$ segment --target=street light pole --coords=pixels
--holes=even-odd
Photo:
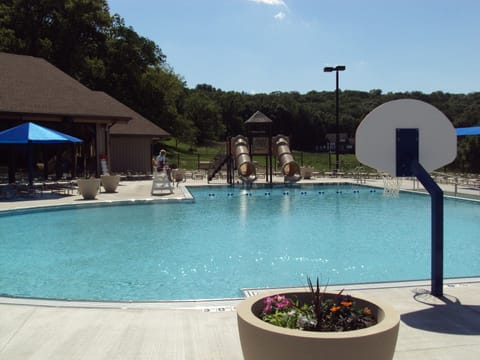
[[[336,135],[335,142],[336,162],[335,169],[337,174],[339,171],[339,144],[340,140],[339,127],[339,71],[343,71],[347,68],[343,65],[339,65],[335,67],[324,67],[324,72],[331,72],[335,71],[336,73],[336,93],[335,91],[336,97]]]

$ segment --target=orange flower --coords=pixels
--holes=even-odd
[[[367,307],[366,306],[363,310],[363,314],[366,315],[371,315],[372,313],[372,311]]]
[[[341,307],[339,306],[334,306],[330,308],[331,313],[332,312],[335,312],[341,309]]]
[[[343,302],[339,303],[345,307],[349,307],[354,303],[351,301],[341,301]]]

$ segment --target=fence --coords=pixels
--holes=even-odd
[[[168,156],[168,160],[171,166],[193,170],[208,169],[208,166],[221,151],[216,152],[190,153],[192,154],[176,152],[173,150],[169,150]],[[309,166],[319,171],[325,172],[332,171],[335,167],[335,155],[327,153],[315,153],[299,151],[292,151],[292,154],[296,162],[301,166]],[[356,159],[353,154],[340,154],[340,165],[341,171],[346,172],[351,171],[361,165]],[[265,167],[265,155],[254,155],[253,159],[260,168]],[[276,167],[276,161],[274,158],[274,167]]]

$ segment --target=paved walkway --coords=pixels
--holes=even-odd
[[[0,297],[0,359],[13,360],[41,359],[56,360],[74,359],[91,360],[140,359],[211,359],[238,360],[242,359],[237,330],[235,307],[240,300],[142,303],[101,303],[11,299]],[[353,295],[359,293],[391,303],[401,314],[401,327],[394,359],[462,359],[471,360],[480,358],[480,278],[445,280],[443,299],[438,299],[429,295],[430,285],[428,281],[353,285],[345,288]],[[147,181],[122,182],[116,194],[100,193],[93,202],[112,201],[159,201],[185,198],[180,186],[171,195],[151,197],[150,192],[151,182]],[[0,202],[0,210],[38,206],[87,203],[78,194],[56,198],[44,198],[27,201]],[[465,194],[477,196],[479,191],[465,189]],[[203,184],[204,180],[190,180],[186,183]],[[382,181],[371,181],[371,185],[383,186]],[[345,179],[329,179],[319,181],[345,181]],[[409,188],[411,184],[403,182],[402,187]]]

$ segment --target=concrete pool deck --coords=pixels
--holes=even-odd
[[[35,359],[89,359],[207,359],[237,360],[243,359],[238,336],[235,309],[240,299],[210,301],[135,303],[102,303],[49,301],[0,297],[0,359],[16,360]],[[351,295],[360,294],[377,298],[394,306],[401,313],[401,326],[394,359],[480,359],[480,277],[474,278],[444,280],[444,298],[438,299],[429,295],[430,281],[348,285],[343,286]],[[124,181],[114,194],[100,193],[93,202],[101,202],[164,199],[181,200],[184,194],[181,188],[175,188],[174,194],[154,197],[150,195],[151,181]],[[77,195],[54,198],[45,197],[33,200],[0,201],[0,210],[19,208],[69,204],[82,204],[87,202]],[[353,181],[347,179],[322,178],[304,182],[340,182]],[[468,195],[479,196],[479,190],[456,189]],[[185,185],[206,184],[206,180],[188,180]],[[367,185],[383,186],[382,180],[370,180]],[[404,182],[402,188],[411,189],[411,183]],[[339,290],[339,286],[329,286],[330,291]],[[454,191],[445,184],[445,191]]]

